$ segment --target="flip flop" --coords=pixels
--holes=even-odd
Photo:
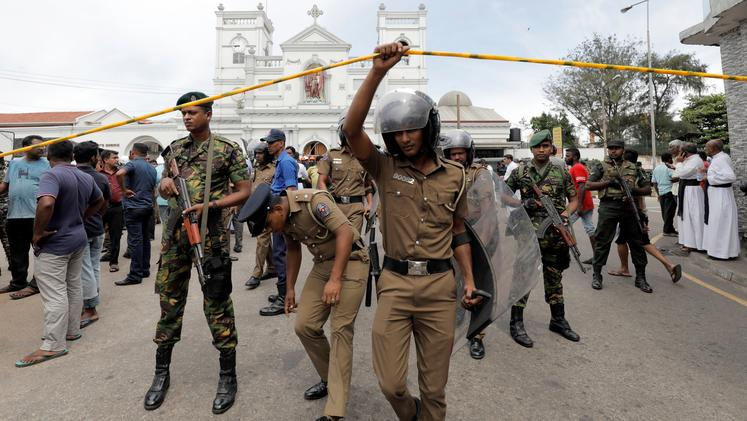
[[[15,366],[18,368],[26,367],[38,364],[53,359],[66,355],[69,351],[66,349],[51,355],[46,355],[38,357],[33,357],[36,358],[30,361],[25,361],[22,359],[15,362]]]
[[[680,264],[676,264],[673,268],[672,272],[670,273],[671,279],[673,283],[677,283],[681,278],[682,274],[682,268]]]
[[[619,270],[611,270],[607,272],[607,273],[612,276],[627,277],[631,277],[633,276],[629,273],[626,273]]]
[[[82,333],[79,333],[73,336],[66,336],[66,340],[69,341],[76,341],[82,338]],[[46,338],[47,337],[43,336],[42,335],[41,340],[45,340]]]
[[[15,292],[10,293],[9,295],[11,299],[16,300],[26,298],[34,295],[39,294],[39,290],[34,289],[30,287],[26,287],[22,289]]]
[[[99,320],[98,316],[97,318],[92,318],[82,319],[80,324],[80,328],[82,329],[88,326],[89,326]]]

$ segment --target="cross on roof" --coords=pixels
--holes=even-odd
[[[307,11],[307,13],[310,17],[311,15],[314,20],[315,25],[316,24],[317,18],[323,15],[323,11],[318,8],[316,4],[314,4],[311,10]]]

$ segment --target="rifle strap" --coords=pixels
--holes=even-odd
[[[207,151],[207,158],[206,169],[205,184],[203,198],[203,205],[201,222],[200,231],[201,245],[204,251],[206,237],[207,225],[211,193],[214,144],[214,138],[212,133],[211,133],[208,140]]]

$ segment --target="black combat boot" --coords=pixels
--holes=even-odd
[[[571,341],[577,342],[580,340],[580,336],[575,332],[571,328],[564,316],[564,303],[550,304],[551,314],[551,320],[549,326],[549,330],[558,334]]]
[[[651,293],[654,291],[647,282],[645,275],[645,267],[636,267],[635,287],[639,288],[642,291],[646,293]]]
[[[525,330],[523,322],[523,307],[512,306],[510,324],[510,333],[515,342],[525,347],[529,348],[533,347],[533,342]]]
[[[212,410],[213,414],[222,414],[232,407],[234,403],[237,390],[236,363],[236,354],[235,350],[221,352],[220,361],[220,375],[215,399],[213,403]]]
[[[170,385],[170,376],[169,369],[173,346],[158,346],[156,354],[156,363],[154,379],[150,388],[147,392],[144,399],[144,408],[147,410],[154,410],[160,407],[164,400]]]
[[[480,333],[470,340],[469,346],[469,350],[471,358],[478,360],[484,358],[485,354],[485,350],[483,342],[483,338],[484,334]]]
[[[591,285],[593,289],[600,290],[603,288],[602,283],[603,279],[601,274],[602,266],[594,266],[593,269],[592,281]]]

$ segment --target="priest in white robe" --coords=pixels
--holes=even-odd
[[[723,150],[723,143],[719,140],[711,140],[706,144],[705,151],[711,159],[705,179],[707,183],[706,198],[705,220],[703,239],[703,247],[710,257],[718,259],[728,259],[738,257],[740,250],[740,245],[737,220],[737,207],[732,186],[737,180],[731,158]]]
[[[679,242],[683,247],[682,251],[687,252],[694,250],[703,250],[704,208],[704,192],[700,186],[700,182],[704,176],[702,171],[704,164],[697,152],[697,146],[693,143],[687,142],[682,145],[682,153],[675,160],[675,170],[672,177],[679,179],[679,204],[677,221],[679,226]]]

